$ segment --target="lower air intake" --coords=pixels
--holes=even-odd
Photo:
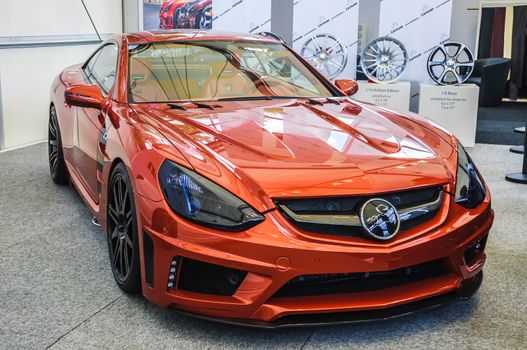
[[[438,260],[430,262],[390,271],[355,273],[329,274],[313,275],[305,275],[297,277],[290,281],[277,292],[273,297],[295,297],[350,293],[371,291],[384,289],[403,285],[446,274],[448,272],[442,260]]]
[[[206,294],[224,296],[232,296],[240,286],[247,275],[246,271],[239,270],[185,258],[181,261],[178,284],[178,289],[199,293]]]

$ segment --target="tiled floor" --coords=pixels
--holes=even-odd
[[[86,348],[173,348],[181,349],[228,348],[299,349],[303,348],[412,349],[450,348],[527,349],[527,186],[515,185],[502,180],[505,173],[520,170],[520,156],[510,154],[505,146],[479,145],[471,152],[492,189],[496,220],[487,248],[488,258],[483,286],[472,301],[455,303],[437,309],[389,321],[358,325],[271,331],[264,331],[233,327],[197,320],[151,305],[141,297],[124,295],[114,283],[109,267],[105,237],[91,224],[89,212],[73,189],[54,186],[49,178],[45,144],[0,154],[0,348],[10,349],[33,348],[71,349]]]

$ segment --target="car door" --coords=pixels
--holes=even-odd
[[[99,135],[104,123],[104,115],[107,107],[103,104],[102,110],[91,108],[80,108],[77,114],[77,126],[76,130],[77,135],[74,135],[74,165],[78,176],[89,194],[96,204],[99,199],[97,180],[97,165],[98,145]],[[108,44],[97,51],[83,68],[87,84],[94,84],[99,86],[104,96],[109,100],[114,84],[115,80],[118,56],[118,48],[116,44]]]

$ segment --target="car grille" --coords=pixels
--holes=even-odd
[[[305,275],[294,278],[290,281],[277,292],[275,293],[274,297],[295,297],[350,293],[363,292],[378,290],[404,285],[443,275],[449,273],[442,260],[436,260],[434,261],[399,269],[389,271],[358,273],[325,274],[313,275]]]
[[[280,200],[276,201],[277,206],[285,217],[294,225],[302,231],[312,232],[321,234],[352,237],[358,237],[362,235],[363,231],[359,216],[360,209],[363,203],[373,198],[381,198],[393,204],[398,211],[401,223],[401,231],[408,230],[421,224],[433,218],[440,208],[443,200],[443,192],[442,187],[427,188],[373,196],[334,197]]]

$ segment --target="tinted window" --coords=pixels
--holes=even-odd
[[[118,54],[118,49],[116,45],[107,45],[98,51],[91,59],[86,66],[85,69],[86,74],[91,82],[100,86],[105,93],[108,93],[114,83],[116,75],[117,60]]]

